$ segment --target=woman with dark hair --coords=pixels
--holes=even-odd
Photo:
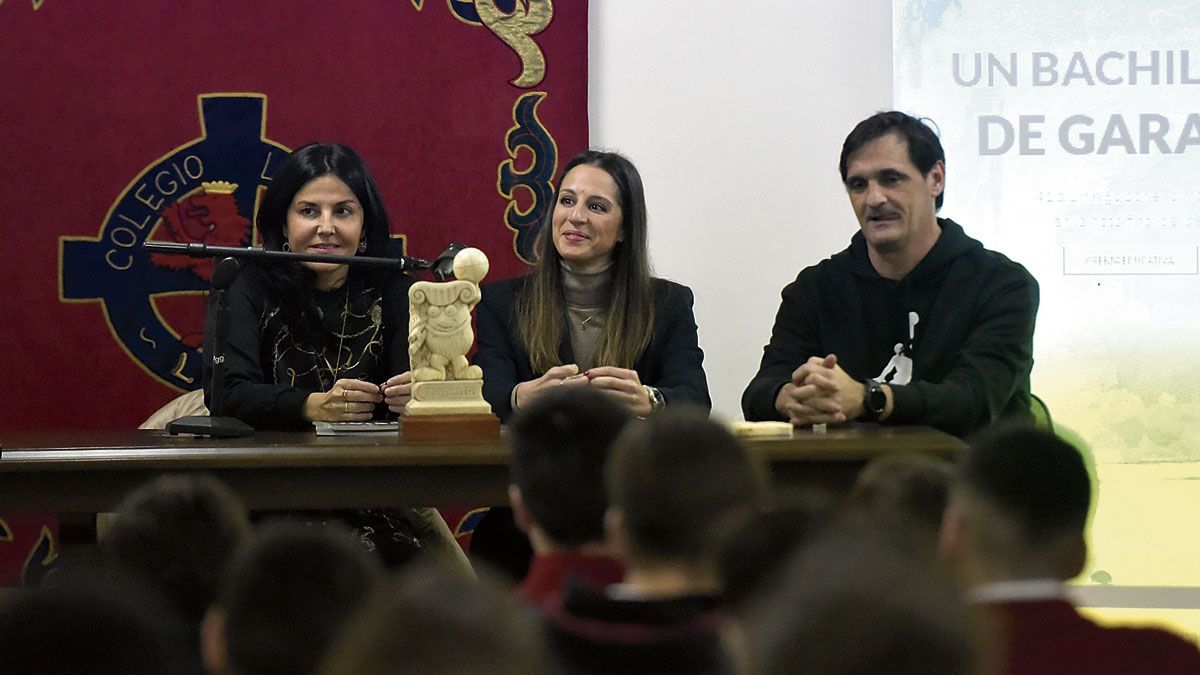
[[[485,285],[478,311],[478,349],[475,361],[484,371],[484,395],[502,421],[551,386],[588,386],[609,392],[636,415],[645,417],[667,404],[683,402],[711,407],[692,307],[694,297],[687,287],[651,276],[648,251],[647,212],[640,174],[628,159],[616,153],[587,150],[568,160],[560,180],[553,209],[549,209],[538,238],[536,263],[525,276]]]
[[[400,413],[411,396],[408,347],[408,289],[415,280],[400,272],[378,268],[319,262],[285,264],[269,263],[246,265],[228,291],[230,313],[228,341],[225,353],[224,408],[212,414],[236,416],[258,429],[306,430],[316,421],[365,421],[391,412]],[[346,145],[313,142],[294,151],[276,172],[260,203],[256,223],[266,249],[319,254],[386,256],[391,228],[376,183],[362,159]],[[467,566],[465,558],[439,513],[432,508],[392,510],[370,509],[308,514],[309,520],[334,520],[351,527],[391,567],[402,563],[422,549]],[[206,368],[205,401],[210,402],[212,385]],[[206,328],[206,344],[212,344],[212,321]]]
[[[319,262],[285,264],[269,263],[247,265],[229,290],[230,319],[225,356],[224,409],[212,413],[236,416],[258,429],[308,429],[314,421],[363,421],[384,413],[382,404],[400,413],[410,394],[407,334],[409,276],[394,271]],[[263,196],[256,223],[266,249],[317,254],[385,256],[390,238],[389,220],[371,172],[353,150],[341,144],[315,143],[298,148],[280,167]],[[212,384],[206,376],[205,399],[210,402]],[[206,344],[212,344],[212,321],[206,328]]]

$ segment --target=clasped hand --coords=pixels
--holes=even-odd
[[[862,384],[849,376],[837,363],[836,355],[831,354],[823,358],[812,357],[793,372],[791,380],[781,388],[775,402],[776,409],[794,425],[840,423],[856,418],[863,412],[863,395]]]
[[[328,392],[318,392],[309,395],[305,403],[305,414],[311,421],[366,421],[372,419],[375,406],[384,401],[392,412],[402,413],[412,394],[412,379],[410,370],[390,378],[381,385],[355,379],[338,379]]]
[[[546,390],[562,386],[589,386],[603,391],[611,395],[635,415],[646,417],[654,408],[636,370],[607,366],[596,367],[580,374],[577,364],[568,364],[551,368],[539,378],[521,383],[516,387],[515,402],[517,408],[523,407]]]

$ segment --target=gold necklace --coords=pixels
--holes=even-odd
[[[587,316],[580,321],[581,328],[586,328],[589,322],[594,319],[601,313],[602,309],[597,309]]]
[[[341,329],[338,335],[339,339],[337,352],[335,357],[337,362],[336,368],[330,363],[327,355],[322,355],[327,367],[332,374],[333,378],[333,384],[337,381],[341,368],[340,360],[346,332],[347,321],[349,312],[349,288],[347,284],[343,307],[343,320]]]

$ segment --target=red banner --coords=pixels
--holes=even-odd
[[[410,255],[433,257],[450,241],[462,241],[485,250],[492,264],[489,280],[520,273],[528,256],[539,215],[552,196],[551,178],[562,161],[587,145],[587,2],[541,0],[257,0],[150,4],[126,0],[89,4],[56,0],[0,0],[0,199],[0,223],[9,243],[1,252],[0,352],[11,360],[4,373],[0,429],[131,428],[181,392],[200,387],[203,299],[212,265],[205,262],[146,254],[140,247],[147,239],[245,246],[257,241],[252,222],[257,198],[290,148],[315,140],[340,141],[354,147],[374,171],[393,222],[393,234]]]

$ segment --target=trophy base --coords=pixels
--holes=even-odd
[[[488,415],[492,413],[491,406],[482,398],[482,380],[426,381],[414,383],[412,391],[412,399],[406,404],[405,417],[422,416],[469,415]]]
[[[489,412],[482,414],[461,414],[405,415],[402,419],[400,433],[403,441],[422,442],[454,442],[500,439],[500,424],[497,416]]]

